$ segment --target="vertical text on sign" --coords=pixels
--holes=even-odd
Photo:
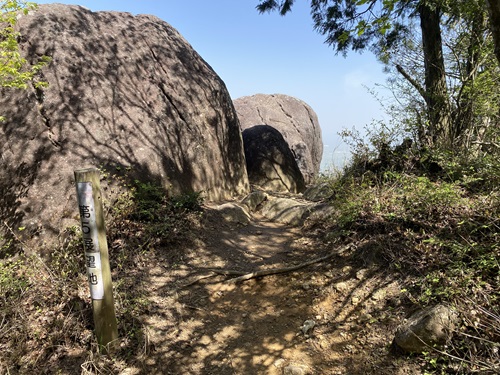
[[[94,199],[92,189],[92,184],[89,182],[78,182],[77,189],[79,209],[82,227],[82,231],[85,254],[85,259],[91,295],[92,299],[97,300],[103,299],[104,295],[104,286],[103,282],[101,261],[99,244],[98,239],[98,232],[96,223]]]

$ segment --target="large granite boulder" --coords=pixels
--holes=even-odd
[[[250,183],[268,191],[299,193],[305,190],[305,184],[303,176],[289,147],[280,132],[271,126],[263,125],[258,125],[242,131],[248,176]]]
[[[249,188],[240,127],[231,99],[222,80],[175,29],[157,17],[115,12],[94,12],[82,7],[57,4],[40,5],[39,9],[19,19],[22,55],[32,62],[42,55],[51,56],[52,62],[43,69],[41,78],[50,84],[47,89],[2,90],[0,101],[1,114],[8,120],[0,125],[0,222],[9,224],[10,228],[26,227],[27,237],[35,236],[40,242],[63,229],[64,225],[77,217],[73,170],[96,166],[107,172],[126,171],[128,177],[160,183],[173,194],[202,191],[205,198],[211,201],[222,200],[247,193]]]
[[[278,130],[288,144],[303,175],[306,184],[310,184],[319,173],[323,150],[321,131],[317,116],[311,107],[299,99],[285,95],[279,94],[272,95],[259,94],[251,96],[243,97],[233,100],[243,131],[257,125],[268,125]]]

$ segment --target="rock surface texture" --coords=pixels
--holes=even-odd
[[[273,127],[281,133],[291,150],[307,185],[311,183],[319,171],[323,150],[321,131],[317,116],[310,106],[298,99],[286,95],[278,94],[273,95],[257,94],[256,95],[238,98],[234,103],[240,122],[243,131],[257,125],[267,125]]]
[[[272,127],[267,125],[258,125],[242,131],[248,177],[251,183],[265,190],[272,191],[298,193],[305,189],[305,182],[303,176],[287,143],[279,131]]]
[[[173,193],[202,191],[208,200],[220,200],[247,193],[248,185],[240,127],[231,99],[222,80],[175,29],[157,17],[114,12],[94,12],[82,7],[57,4],[40,5],[38,10],[19,19],[22,53],[30,62],[45,54],[53,59],[43,70],[41,78],[50,84],[45,90],[4,90],[0,98],[1,114],[8,120],[0,125],[0,221],[6,221],[13,228],[23,225],[30,236],[59,232],[64,218],[74,219],[77,214],[73,170],[98,166],[109,172],[126,171],[133,178],[161,183]]]
[[[443,305],[438,305],[433,307],[418,311],[409,318],[408,321],[401,325],[396,332],[394,341],[396,345],[405,351],[419,353],[429,349],[429,347],[438,346],[442,345],[451,338],[454,329],[456,325],[458,316],[450,307]]]

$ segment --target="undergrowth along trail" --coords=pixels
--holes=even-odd
[[[168,199],[158,186],[138,183],[110,204],[108,234],[121,348],[111,357],[100,355],[93,336],[91,310],[82,258],[83,251],[78,227],[67,228],[59,246],[43,257],[26,252],[3,260],[0,269],[1,307],[0,340],[0,369],[2,373],[91,374],[280,374],[287,370],[315,374],[358,374],[493,373],[497,367],[499,333],[498,292],[498,191],[473,193],[460,184],[398,173],[385,173],[382,178],[364,173],[363,178],[329,180],[331,216],[328,220],[309,220],[297,228],[270,222],[256,214],[248,226],[227,222],[215,208],[203,204],[198,193]],[[406,355],[394,350],[391,344],[397,326],[416,309],[442,302],[452,303],[462,316],[460,325],[445,350],[431,350],[421,355]],[[288,271],[235,283],[226,280],[257,270],[284,270]]]

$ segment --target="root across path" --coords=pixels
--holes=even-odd
[[[317,258],[311,260],[297,265],[285,267],[280,267],[272,269],[257,270],[252,272],[247,273],[240,271],[216,269],[209,270],[217,274],[228,275],[240,275],[240,276],[232,278],[226,281],[228,283],[237,283],[256,278],[279,274],[286,273],[299,270],[308,266],[322,262],[330,259],[333,257],[342,253],[351,247],[349,245],[334,251],[327,255]]]

